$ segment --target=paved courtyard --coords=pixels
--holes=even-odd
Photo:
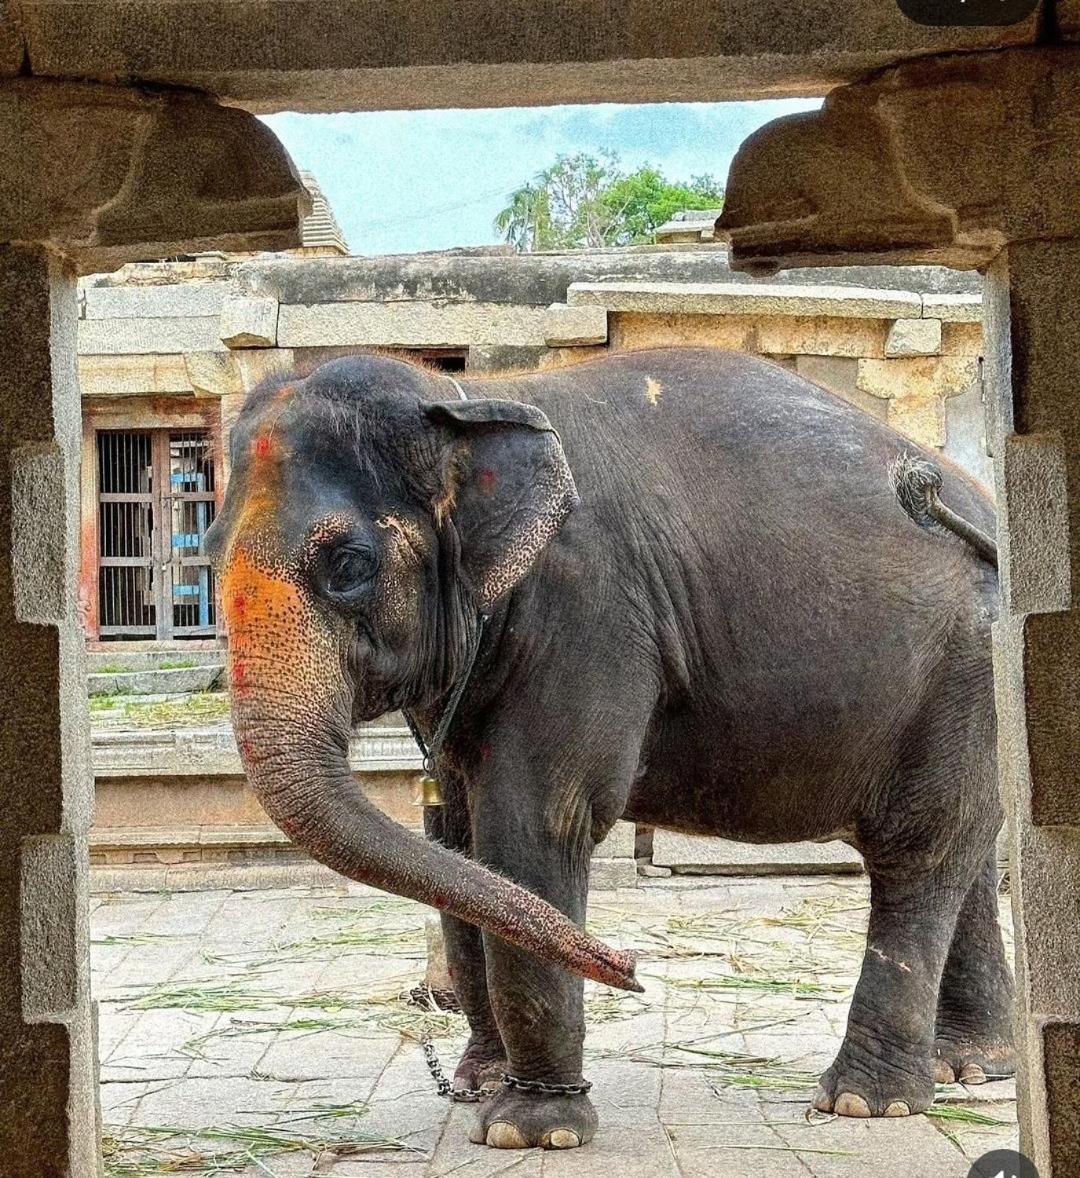
[[[473,1107],[449,1104],[435,1094],[418,1042],[430,1033],[449,1072],[464,1040],[462,1016],[420,1011],[404,999],[424,974],[423,908],[358,887],[97,897],[92,916],[94,983],[99,1002],[104,1145],[108,1178],[182,1173],[250,1178],[488,1178],[509,1173],[514,1178],[706,1178],[736,1176],[844,1178],[903,1173],[906,1178],[965,1178],[971,1159],[993,1148],[1016,1147],[1013,1081],[971,1088],[943,1086],[930,1116],[862,1123],[807,1114],[818,1072],[830,1062],[842,1034],[868,910],[865,880],[657,878],[636,889],[593,894],[591,924],[604,938],[645,952],[639,971],[647,993],[630,996],[588,983],[586,1074],[592,1081],[602,1127],[591,1146],[566,1153],[493,1151],[467,1142]]]

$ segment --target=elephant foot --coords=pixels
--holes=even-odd
[[[1015,1072],[1016,1064],[1012,1043],[1006,1038],[989,1039],[984,1041],[938,1036],[932,1051],[934,1078],[937,1083],[948,1083],[959,1082],[966,1085],[978,1085],[990,1080],[1012,1076]]]
[[[485,1144],[492,1148],[523,1149],[538,1146],[545,1149],[560,1149],[575,1148],[591,1140],[598,1125],[598,1118],[593,1104],[586,1095],[544,1095],[503,1087],[479,1107],[477,1122],[470,1134],[470,1140],[476,1144]]]
[[[813,1101],[814,1108],[823,1112],[831,1112],[841,1116],[866,1118],[906,1116],[926,1110],[934,1099],[934,1081],[928,1055],[889,1053],[897,1058],[864,1058],[849,1050],[845,1042],[834,1064],[823,1075]]]
[[[509,1069],[502,1042],[492,1043],[471,1037],[454,1073],[453,1087],[454,1093],[475,1092],[494,1089],[500,1084],[502,1075]]]

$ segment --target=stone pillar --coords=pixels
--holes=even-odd
[[[88,762],[82,634],[76,614],[75,580],[78,563],[80,412],[75,343],[78,312],[73,272],[49,246],[0,246],[0,488],[0,678],[4,703],[0,748],[0,932],[6,947],[0,955],[0,1159],[9,1178],[82,1178],[98,1174],[97,1081],[89,989],[87,849],[93,782]]]
[[[865,261],[937,263],[984,269],[988,274],[985,329],[988,436],[995,458],[1001,603],[994,639],[1000,777],[1012,838],[1012,900],[1016,932],[1018,1084],[1022,1146],[1045,1178],[1080,1177],[1080,599],[1080,323],[1075,312],[1080,279],[1080,203],[1074,174],[1080,151],[1080,50],[1067,48],[926,60],[832,92],[821,111],[777,121],[748,141],[733,163],[722,224],[731,230],[736,263],[752,269]]]
[[[82,634],[77,616],[81,410],[76,363],[76,274],[159,253],[218,248],[285,248],[299,242],[299,220],[310,202],[289,160],[265,127],[244,112],[223,109],[202,96],[20,79],[0,84],[0,157],[6,182],[0,186],[0,894],[0,1170],[4,1178],[93,1178],[100,1170],[94,1019],[89,987],[87,846],[94,786],[89,759]]]
[[[1002,604],[994,638],[1001,772],[1014,851],[1011,878],[1017,952],[1020,1145],[1047,1178],[1080,1175],[1080,614],[1072,587],[1080,585],[1080,414],[1075,383],[1080,345],[1080,322],[1066,311],[1080,282],[1080,239],[1012,244],[991,267],[988,284],[988,324],[994,340],[986,371],[998,493]]]

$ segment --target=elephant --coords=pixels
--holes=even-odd
[[[1012,979],[997,918],[996,836],[1001,826],[990,635],[999,590],[993,555],[970,538],[994,532],[993,504],[976,482],[844,399],[767,359],[707,347],[622,352],[547,371],[457,379],[425,365],[374,353],[332,361],[301,377],[277,377],[250,394],[231,432],[231,481],[206,543],[220,575],[234,730],[249,782],[273,821],[316,859],[348,877],[440,909],[452,982],[471,1030],[453,1085],[486,1093],[471,1140],[500,1148],[571,1148],[590,1141],[598,1122],[583,1073],[583,977],[634,990],[634,957],[583,932],[591,851],[618,819],[756,843],[841,839],[862,854],[871,887],[870,929],[844,1039],[813,1100],[818,1109],[854,1117],[903,1116],[927,1109],[937,1080],[977,1081],[1012,1073]],[[426,838],[393,822],[367,801],[347,766],[348,739],[356,724],[401,708],[429,747],[445,804],[425,809]],[[899,457],[917,471],[933,459],[940,489],[909,478],[906,515],[888,473]],[[960,535],[927,508],[947,503]]]

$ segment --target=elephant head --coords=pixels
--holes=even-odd
[[[541,411],[524,403],[460,399],[446,378],[386,357],[363,356],[326,365],[304,379],[264,386],[251,394],[231,433],[231,479],[222,509],[206,540],[220,573],[221,599],[229,635],[229,670],[234,731],[249,781],[272,820],[315,859],[355,880],[437,907],[587,977],[635,990],[633,955],[610,949],[587,935],[556,909],[507,879],[398,825],[366,800],[348,766],[348,740],[355,724],[397,708],[434,707],[460,675],[481,616],[520,580],[576,504],[576,491],[558,437]]]

